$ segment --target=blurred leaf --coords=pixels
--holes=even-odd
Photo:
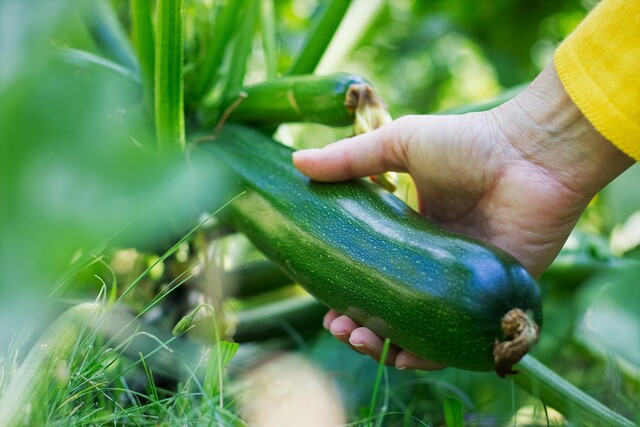
[[[462,403],[458,400],[454,398],[449,397],[445,397],[444,404],[444,410],[446,425],[448,427],[464,427],[464,414],[463,407]]]
[[[350,0],[331,0],[322,12],[308,36],[295,61],[288,73],[289,75],[306,74],[313,73],[334,35],[351,2]]]
[[[633,213],[640,210],[640,185],[637,184],[640,182],[640,164],[636,163],[629,169],[613,181],[606,187],[602,190],[600,195],[602,205],[606,207],[609,221],[607,225],[610,229],[617,225],[622,223]]]
[[[63,10],[71,14],[71,10],[45,2],[0,2],[3,30],[17,38],[0,38],[0,51],[7,54],[3,59],[0,82],[0,207],[0,347],[17,328],[43,311],[44,301],[58,282],[61,274],[81,254],[96,254],[107,244],[136,245],[142,248],[168,248],[174,240],[192,227],[203,206],[212,210],[220,206],[226,197],[224,181],[210,175],[216,171],[209,161],[204,165],[199,158],[187,159],[181,156],[161,156],[136,144],[135,138],[147,131],[147,121],[141,120],[136,100],[127,81],[110,73],[87,72],[83,67],[60,61],[50,43],[56,29],[64,27]],[[25,50],[19,54],[34,58],[30,63],[11,55],[13,43]],[[5,18],[20,21],[21,27],[4,26]],[[30,29],[28,38],[23,37],[22,27]]]
[[[111,5],[107,0],[98,0],[90,7],[83,7],[85,21],[94,41],[104,55],[133,71],[138,72],[138,64],[133,50],[128,38]]]
[[[600,358],[613,361],[630,378],[638,382],[638,366],[640,366],[640,311],[638,310],[640,298],[640,287],[638,283],[640,276],[640,265],[633,265],[622,268],[615,268],[597,275],[591,278],[580,295],[581,317],[575,331],[575,339]]]
[[[573,289],[593,274],[605,268],[628,264],[627,260],[622,259],[613,254],[609,246],[609,241],[603,236],[583,231],[576,227],[571,233],[560,252],[549,268],[543,274],[540,279],[542,283],[547,283],[556,290],[562,290]]]

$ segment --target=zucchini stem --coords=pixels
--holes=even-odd
[[[373,89],[369,84],[363,83],[361,84],[354,84],[349,87],[345,101],[345,106],[351,113],[355,113],[354,130],[356,135],[370,132],[391,122],[392,118],[388,112],[385,104],[381,98]],[[369,177],[375,183],[393,193],[397,188],[397,179],[394,173],[389,172]]]
[[[496,340],[493,352],[495,369],[500,377],[505,377],[505,375],[518,373],[512,370],[512,366],[521,360],[529,351],[537,341],[539,336],[539,328],[532,317],[519,308],[514,308],[505,314],[501,321],[501,327],[503,332],[506,337],[511,339],[501,342],[497,338]]]

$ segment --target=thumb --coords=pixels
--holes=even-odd
[[[302,173],[317,181],[339,181],[366,176],[379,174],[390,170],[397,171],[406,171],[405,160],[400,139],[397,135],[395,122],[391,122],[375,131],[339,141],[328,145],[320,149],[307,149],[294,152],[292,158],[295,165]]]

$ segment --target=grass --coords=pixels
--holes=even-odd
[[[553,424],[553,409],[560,410],[570,419],[578,419],[577,410],[587,414],[585,425],[631,425],[627,421],[540,366],[525,360],[522,370],[530,382],[519,388],[492,375],[453,371],[429,373],[396,371],[357,355],[321,332],[305,339],[294,325],[287,325],[289,333],[253,344],[227,342],[220,334],[225,328],[213,323],[214,339],[206,344],[192,340],[189,326],[196,315],[186,317],[179,331],[185,336],[175,337],[168,333],[186,309],[201,303],[188,300],[189,292],[193,293],[202,254],[216,234],[202,228],[204,221],[163,249],[153,248],[150,263],[131,268],[132,278],[115,271],[109,259],[113,247],[107,245],[95,255],[86,255],[70,266],[51,292],[52,311],[70,310],[59,319],[68,327],[48,330],[40,342],[33,330],[20,331],[0,360],[0,426],[15,424],[75,426],[96,425],[212,425],[245,426],[236,397],[249,385],[238,381],[241,371],[297,342],[297,351],[305,354],[340,384],[341,398],[351,426],[417,425],[515,425],[527,423],[523,410],[533,407],[540,425]],[[109,2],[101,2],[96,12],[85,15],[86,31],[93,40],[81,49],[71,43],[55,48],[55,55],[77,68],[104,74],[142,93],[138,106],[125,109],[124,120],[117,108],[108,107],[109,127],[116,127],[139,107],[151,122],[159,150],[182,151],[188,132],[199,125],[204,106],[215,109],[224,104],[226,95],[237,92],[263,58],[266,78],[276,78],[284,68],[292,75],[314,71],[346,12],[348,1],[328,0],[324,9],[306,19],[312,26],[292,49],[282,18],[292,16],[291,10],[272,0],[249,5],[244,2],[160,0],[155,10],[148,1],[130,0],[128,12],[111,8]],[[631,416],[640,414],[637,382],[618,377],[613,361],[610,368],[584,350],[568,344],[572,337],[561,337],[561,345],[540,352],[563,360],[556,369],[596,397],[616,403],[621,412]],[[48,369],[36,370],[45,380],[35,380],[29,366],[48,365],[51,361],[37,350],[45,342],[51,354],[61,355]],[[78,305],[79,295],[103,313],[96,322]],[[470,107],[474,109],[490,108],[514,95],[518,87],[494,101]],[[185,262],[176,255],[184,247],[193,252]],[[217,318],[228,307],[221,301],[216,301]],[[101,288],[87,291],[87,276]],[[35,341],[34,356],[24,357]],[[256,40],[262,40],[262,49],[254,49]],[[274,379],[273,388],[284,387]],[[402,14],[390,5],[390,13]],[[165,273],[154,276],[161,266]]]

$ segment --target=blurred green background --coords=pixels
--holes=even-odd
[[[0,0],[0,350],[16,341],[15,330],[41,318],[58,298],[94,298],[103,285],[116,285],[115,278],[94,264],[97,259],[114,269],[115,250],[133,246],[149,260],[164,252],[207,214],[229,201],[224,184],[205,166],[181,157],[155,153],[150,112],[142,103],[136,70],[93,68],[75,63],[67,47],[98,55],[104,53],[92,38],[88,16],[96,12],[96,5],[78,0]],[[528,83],[552,60],[555,47],[578,24],[595,2],[583,0],[497,0],[371,1],[355,0],[317,72],[349,71],[364,75],[384,98],[392,115],[432,113],[485,100],[509,88]],[[546,331],[535,355],[610,405],[630,416],[638,413],[640,349],[639,271],[635,263],[640,253],[640,170],[636,165],[604,190],[591,204],[556,263],[540,281],[545,293]],[[284,73],[293,62],[309,30],[326,2],[309,0],[275,0],[280,73]],[[349,134],[350,129],[332,129],[317,125],[297,125],[279,129],[278,137],[298,146],[319,146]],[[214,0],[186,0],[186,79],[188,83],[201,41],[193,28],[211,12]],[[339,351],[322,336],[310,353],[328,367],[348,363],[369,364],[351,353],[338,353],[335,360],[326,355]],[[256,36],[245,84],[266,79],[260,36]],[[456,372],[437,374],[430,381],[456,385],[474,381]],[[111,1],[125,32],[131,21],[127,0]],[[509,407],[512,395],[487,397],[487,409]],[[260,258],[234,239],[224,251]],[[476,383],[480,396],[492,382]],[[354,403],[359,401],[354,383],[350,383]],[[466,403],[462,386],[455,394]],[[118,277],[120,287],[129,285],[124,277]],[[132,307],[145,305],[133,298]],[[136,298],[151,296],[142,292]]]

